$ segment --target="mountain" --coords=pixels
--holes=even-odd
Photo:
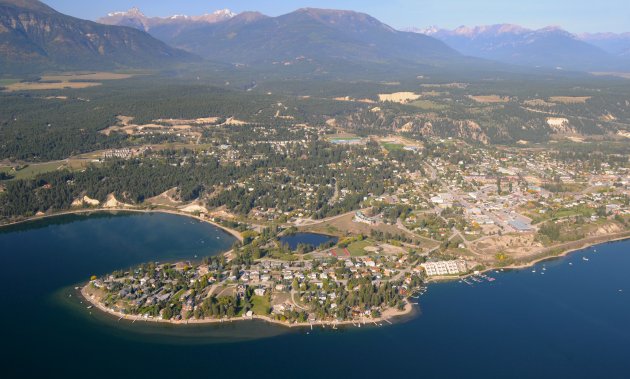
[[[534,67],[561,68],[570,70],[587,71],[610,69],[617,69],[630,67],[628,63],[594,45],[586,42],[574,35],[557,27],[549,27],[537,30],[533,30],[510,24],[500,24],[487,26],[467,27],[463,26],[453,30],[447,30],[434,27],[422,30],[417,29],[412,30],[439,39],[463,54],[506,63]]]
[[[458,58],[459,54],[442,42],[431,37],[413,33],[397,31],[366,14],[349,11],[304,8],[288,14],[277,17],[268,17],[256,12],[245,12],[220,22],[210,23],[183,30],[172,38],[163,40],[174,46],[216,61],[245,64],[283,63],[287,65],[298,62],[323,62],[373,64],[380,64],[396,62],[405,62],[409,64],[445,62]],[[154,30],[149,29],[149,33],[158,36]]]
[[[136,6],[127,11],[123,12],[116,12],[110,13],[105,17],[98,19],[97,22],[108,25],[123,26],[133,27],[147,32],[154,28],[166,25],[175,25],[182,26],[200,24],[210,24],[227,20],[233,18],[236,14],[228,9],[218,10],[212,13],[197,16],[175,15],[168,17],[148,17],[141,12]]]
[[[577,36],[582,40],[596,46],[609,53],[620,57],[629,58],[630,60],[630,33],[584,33]]]
[[[150,33],[155,37],[167,43],[181,33],[186,30],[194,29],[201,26],[228,20],[236,16],[236,14],[228,9],[218,10],[212,13],[197,16],[175,15],[168,17],[148,17],[141,12],[138,8],[135,7],[127,11],[110,13],[105,17],[98,19],[97,22],[108,25],[123,26],[132,27]]]
[[[64,15],[37,0],[0,0],[0,63],[3,73],[18,72],[36,72],[47,70],[106,69],[131,68],[158,68],[185,61],[197,60],[193,55],[171,47],[143,32],[132,28],[104,25]]]

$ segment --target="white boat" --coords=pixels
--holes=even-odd
[[[582,257],[582,260],[585,261],[589,261],[589,259],[585,257]]]

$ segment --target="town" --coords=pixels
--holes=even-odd
[[[577,156],[549,150],[536,151],[479,146],[452,139],[430,139],[421,144],[396,136],[369,136],[351,144],[333,142],[334,148],[343,150],[338,162],[321,166],[326,182],[298,167],[260,169],[247,178],[216,190],[206,202],[195,200],[192,205],[162,194],[161,202],[148,198],[153,209],[176,210],[234,231],[242,238],[223,256],[205,258],[203,263],[149,264],[128,272],[119,272],[91,280],[83,289],[86,296],[108,312],[124,317],[175,322],[214,322],[222,320],[257,318],[293,325],[356,323],[368,320],[379,322],[410,312],[413,297],[424,291],[427,281],[452,280],[494,268],[516,267],[586,245],[628,235],[629,174],[627,162],[612,154],[597,161],[586,161]],[[224,164],[250,164],[263,157],[240,146],[218,142],[216,150],[194,153],[214,156]],[[318,140],[331,144],[329,134],[314,132],[295,141],[257,142],[256,147],[268,143],[276,154],[295,156]],[[374,175],[386,176],[376,193],[358,185]],[[278,196],[260,196],[259,188],[266,183],[286,182],[282,178],[291,177],[290,184],[265,188],[277,191]],[[235,191],[246,197],[255,193],[246,209],[242,199],[224,198]],[[307,242],[312,236],[329,237],[319,245]],[[306,239],[289,247],[287,238],[295,236]],[[145,160],[161,152],[145,150]],[[196,157],[183,155],[183,164]],[[344,169],[350,165],[357,168],[351,172]]]

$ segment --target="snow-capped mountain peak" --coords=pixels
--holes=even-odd
[[[112,12],[107,15],[110,17],[124,16],[128,17],[132,16],[134,17],[145,18],[146,16],[142,13],[140,9],[136,7],[133,7],[127,11],[124,11]]]
[[[231,10],[226,8],[226,9],[217,10],[213,12],[213,15],[220,16],[222,16],[226,18],[232,18],[236,16],[237,14],[232,11]]]

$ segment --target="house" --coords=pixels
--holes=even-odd
[[[245,295],[246,290],[246,286],[244,285],[238,285],[236,291],[237,297],[244,297]]]
[[[254,290],[254,294],[257,296],[264,296],[266,291],[264,288],[257,288]]]

